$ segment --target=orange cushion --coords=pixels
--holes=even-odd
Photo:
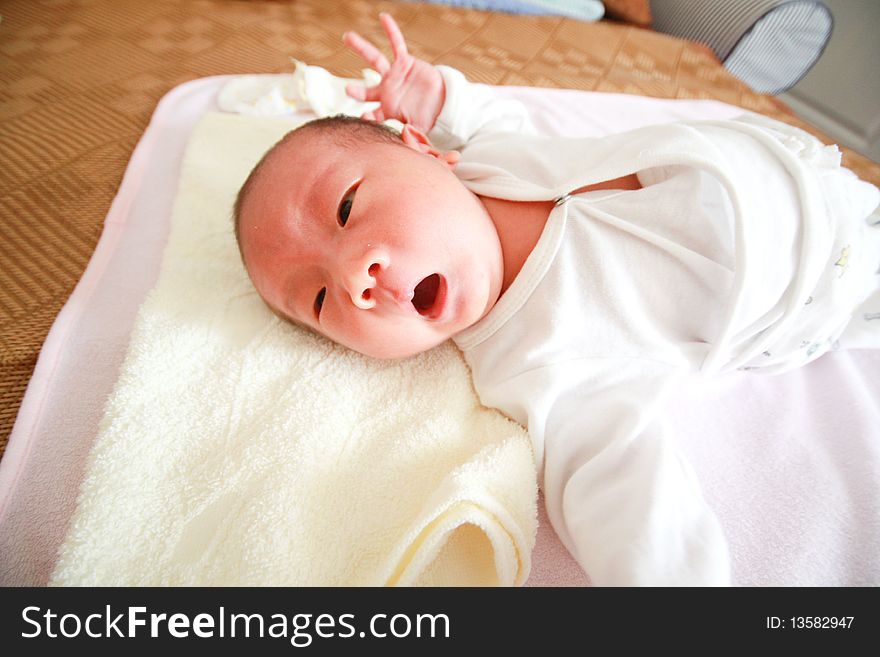
[[[632,23],[645,26],[649,26],[652,22],[652,18],[649,0],[603,0],[606,15],[610,17],[615,18]]]

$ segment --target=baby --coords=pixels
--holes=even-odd
[[[746,369],[777,372],[804,365],[832,348],[878,347],[880,332],[869,320],[880,310],[880,231],[877,226],[878,190],[839,166],[839,152],[794,128],[750,114],[735,120],[653,126],[597,140],[534,136],[524,107],[467,82],[459,72],[414,59],[391,16],[380,16],[395,58],[392,63],[358,34],[346,33],[345,42],[383,76],[377,88],[348,87],[351,97],[381,104],[362,119],[336,117],[313,121],[289,133],[263,157],[241,189],[235,207],[236,232],[244,264],[258,292],[277,315],[376,358],[401,358],[425,351],[451,337],[466,355],[480,399],[529,428],[550,522],[595,584],[720,585],[730,582],[729,554],[719,523],[702,498],[696,479],[657,419],[657,409],[682,378]],[[400,135],[378,123],[388,117],[404,123]]]

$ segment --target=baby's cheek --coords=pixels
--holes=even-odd
[[[324,334],[328,339],[354,350],[369,355],[377,341],[384,333],[372,317],[369,317],[369,312],[353,308],[334,313],[332,328],[328,326],[328,328]]]

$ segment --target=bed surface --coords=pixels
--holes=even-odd
[[[140,2],[136,0],[9,0],[3,4],[0,32],[0,160],[0,225],[4,234],[0,261],[0,453],[4,448],[41,346],[52,323],[80,277],[94,249],[127,162],[159,99],[180,82],[215,74],[289,72],[291,55],[344,76],[357,75],[362,64],[340,42],[345,29],[355,29],[381,42],[376,17],[380,9],[395,13],[415,53],[430,61],[451,64],[479,82],[633,93],[670,98],[714,98],[799,124],[775,99],[754,93],[728,74],[705,47],[628,25],[606,21],[590,24],[569,19],[495,14],[444,6],[355,0],[340,3],[215,0]],[[864,178],[880,184],[880,166],[850,152],[846,162]]]
[[[135,2],[128,0],[11,1],[4,2],[0,27],[0,74],[4,82],[0,112],[0,224],[3,232],[0,271],[0,449],[2,454],[45,337],[90,260],[135,144],[142,135],[160,98],[181,82],[215,74],[290,72],[289,55],[339,74],[357,76],[362,64],[341,45],[340,33],[353,28],[381,43],[375,18],[380,10],[391,11],[401,24],[413,52],[427,60],[459,67],[473,80],[494,84],[526,85],[641,94],[669,98],[713,98],[788,121],[818,134],[774,99],[756,94],[727,74],[707,48],[627,25],[605,22],[590,25],[567,19],[500,15],[440,6],[358,0],[339,4],[305,0],[296,3],[222,0]],[[880,166],[848,151],[844,161],[865,179],[880,185]],[[557,543],[540,541],[535,566],[568,558]],[[553,573],[541,573],[543,583],[554,584]],[[543,544],[551,554],[538,554]]]

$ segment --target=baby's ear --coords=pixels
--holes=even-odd
[[[447,166],[451,169],[455,167],[459,159],[460,154],[456,151],[441,151],[432,145],[430,141],[426,135],[417,129],[408,124],[404,124],[401,134],[401,138],[404,144],[415,151],[425,154],[436,159]]]

